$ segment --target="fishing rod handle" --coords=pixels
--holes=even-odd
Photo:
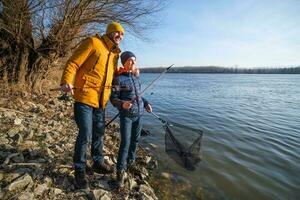
[[[51,91],[61,91],[61,90],[60,86],[59,88],[53,88],[49,90]]]
[[[91,89],[89,88],[94,89],[92,88],[96,89],[100,88],[111,89],[111,88],[117,90],[122,90],[122,88],[118,88],[118,86],[113,85],[111,86],[100,86],[92,87],[92,86],[80,88],[75,87],[71,88],[74,90],[79,89]],[[58,88],[53,88],[49,90],[51,91],[61,91],[61,89],[59,86]]]

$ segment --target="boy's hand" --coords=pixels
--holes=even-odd
[[[124,101],[122,104],[122,108],[127,110],[131,108],[132,106],[132,105],[131,101]]]
[[[132,70],[133,74],[137,77],[139,76],[140,72],[141,71],[137,68],[135,66]]]
[[[150,113],[152,112],[152,107],[149,103],[146,108],[146,111]]]

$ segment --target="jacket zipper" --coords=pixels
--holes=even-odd
[[[105,74],[104,82],[104,86],[105,86],[107,78],[108,66],[111,53],[112,49],[109,51],[109,52],[106,64],[106,70],[104,74]],[[100,90],[102,89],[99,90],[102,91],[100,95],[99,102],[102,100],[103,94],[103,90],[105,90],[105,87],[104,89]]]
[[[97,64],[99,60],[100,54],[97,56],[97,58],[94,64],[92,69],[89,71],[94,71]]]
[[[139,101],[139,96],[137,95],[137,91],[135,82],[133,78],[132,74],[130,74],[131,79],[132,79],[135,92],[135,94],[136,98],[135,98],[137,103],[138,109],[138,117],[140,114],[140,108],[139,103],[138,99]]]

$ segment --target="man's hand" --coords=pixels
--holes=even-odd
[[[150,113],[152,112],[152,107],[149,103],[146,108],[146,111]]]
[[[64,93],[68,93],[69,92],[73,95],[74,95],[73,86],[74,85],[70,84],[66,83],[66,84],[61,85],[61,89]]]
[[[122,104],[122,108],[126,110],[130,109],[132,106],[132,105],[131,101],[124,101]]]

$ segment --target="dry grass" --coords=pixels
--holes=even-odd
[[[39,92],[39,93],[44,94],[48,94],[50,91],[50,89],[59,87],[62,74],[63,70],[59,67],[54,67],[56,68],[50,69],[52,70],[48,72],[46,76],[46,79],[41,80],[38,84]]]
[[[34,89],[27,83],[9,83],[6,78],[0,80],[0,93],[2,98],[14,98],[19,97],[27,99],[35,98],[37,96],[46,96],[50,95],[50,89],[53,88],[59,87],[62,71],[61,67],[55,67],[45,74],[46,78],[38,81]]]

